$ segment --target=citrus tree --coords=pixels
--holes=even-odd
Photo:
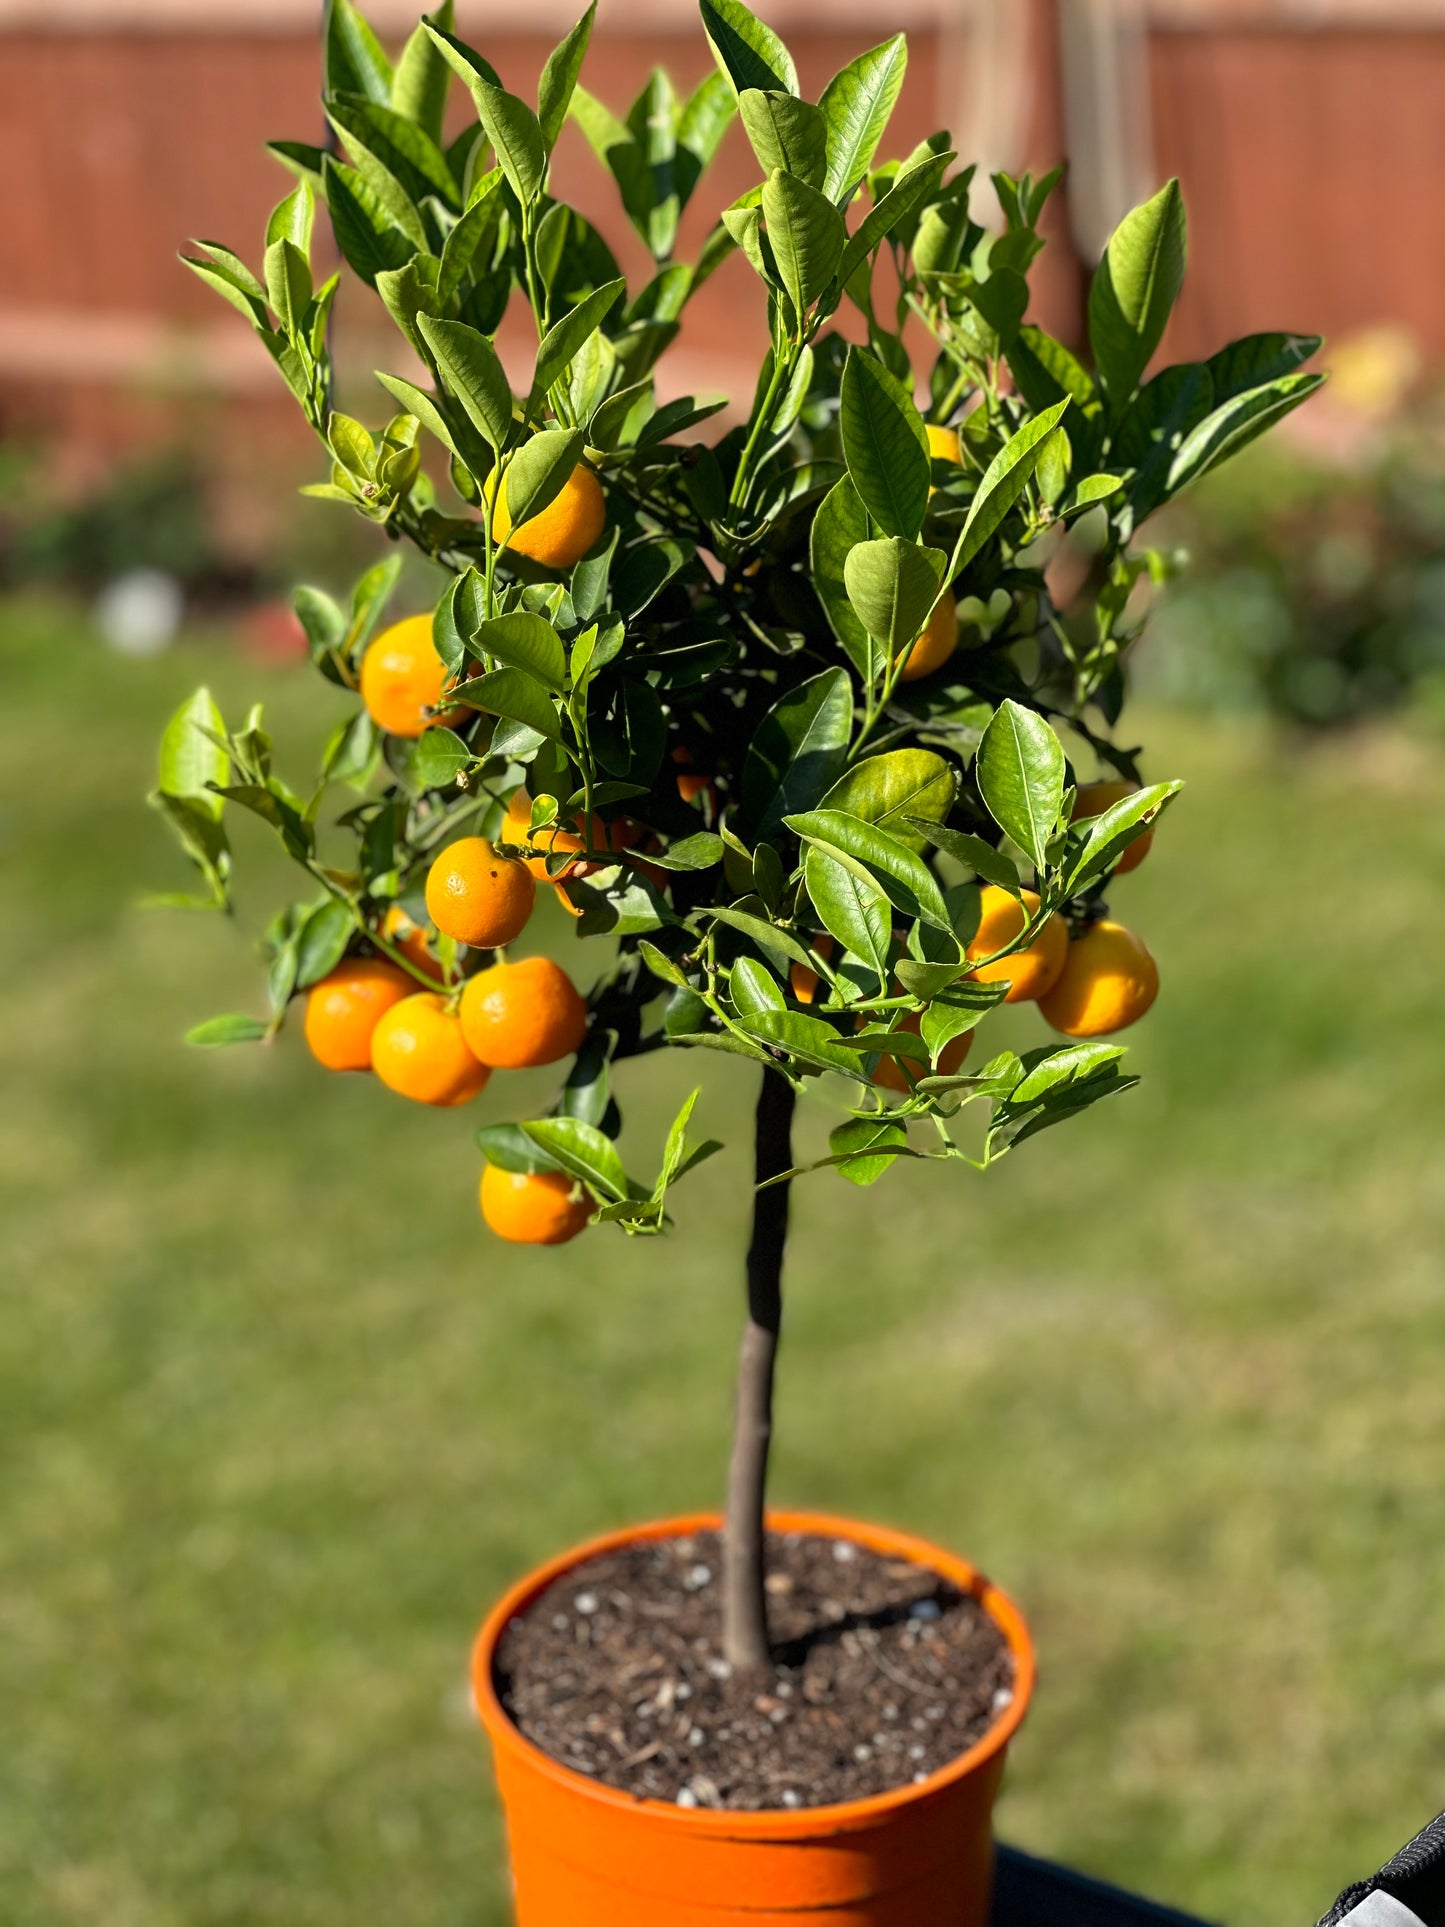
[[[358,699],[299,788],[276,771],[260,711],[226,719],[202,689],[166,729],[157,796],[220,907],[229,902],[228,814],[248,810],[270,824],[305,880],[265,933],[269,1017],[218,1017],[191,1033],[202,1046],[269,1038],[300,998],[311,1052],[426,1104],[460,1105],[512,1067],[566,1066],[549,1113],[482,1128],[481,1211],[503,1238],[557,1244],[593,1225],[660,1233],[676,1184],[719,1146],[688,1141],[695,1091],[656,1156],[620,1146],[617,1067],[657,1048],[739,1056],[757,1065],[756,1190],[726,1536],[725,1651],[740,1668],[764,1663],[763,1511],[796,1095],[814,1089],[839,1113],[824,1165],[865,1186],[903,1158],[979,1167],[1130,1084],[1115,1037],[1154,1001],[1158,971],[1142,939],[1109,914],[1105,893],[1142,856],[1177,783],[1142,781],[1137,751],[1116,739],[1140,583],[1162,564],[1132,539],[1147,514],[1306,397],[1301,337],[1263,334],[1145,379],[1185,271],[1186,217],[1176,182],[1125,219],[1089,295],[1089,364],[1026,319],[1041,212],[1059,177],[993,177],[1005,226],[988,233],[971,211],[972,175],[938,133],[898,160],[876,158],[905,72],[901,35],[859,56],[807,102],[786,46],[738,0],[701,0],[717,69],[685,100],[658,71],[622,119],[578,84],[595,7],[546,61],[535,108],[454,32],[449,4],[417,26],[394,67],[351,0],[332,0],[323,50],[332,148],[275,144],[298,183],[269,218],[260,274],[218,243],[200,243],[187,265],[250,320],[326,451],[327,475],[307,491],[364,517],[438,566],[436,606],[383,626],[400,556],[369,569],[344,607],[312,587],[295,596],[316,671]],[[658,398],[654,374],[700,285],[736,249],[754,270],[769,339],[746,415],[709,442],[696,432],[725,402]],[[402,337],[362,421],[335,408],[327,325],[339,278],[313,276],[313,209],[321,202],[345,267],[378,295]],[[570,114],[610,173],[654,270],[630,289],[605,238],[555,193],[552,150]],[[675,257],[679,220],[735,114],[758,160],[760,182],[720,214],[694,262]],[[510,957],[542,889],[556,891],[583,946],[585,994],[550,956]],[[996,1004],[1032,1000],[1057,1036],[1021,1053],[974,1044]],[[1092,555],[1085,589],[1064,607],[1050,591],[1049,560],[1083,517]],[[514,303],[536,336],[529,376],[516,386],[494,343]],[[476,110],[449,142],[445,109],[455,76]]]

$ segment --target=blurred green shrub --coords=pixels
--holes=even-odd
[[[1135,659],[1137,688],[1195,709],[1252,709],[1313,731],[1407,708],[1445,726],[1445,395],[1444,391],[1419,399],[1407,415],[1378,431],[1365,458],[1346,468],[1276,443],[1260,444],[1170,510],[1166,539],[1189,550],[1194,565],[1166,592],[1146,648]]]

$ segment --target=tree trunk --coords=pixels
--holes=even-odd
[[[769,1665],[764,1563],[764,1526],[775,1365],[782,1316],[781,1277],[788,1221],[790,1185],[781,1182],[755,1192],[751,1242],[747,1256],[748,1319],[741,1348],[724,1539],[724,1656],[737,1671],[760,1671]],[[760,1186],[792,1168],[791,1127],[795,1103],[795,1089],[780,1073],[765,1069],[755,1111],[755,1177]]]

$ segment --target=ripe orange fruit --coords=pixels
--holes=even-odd
[[[384,1084],[405,1097],[434,1106],[451,1107],[467,1102],[485,1087],[491,1072],[479,1062],[468,1047],[458,1018],[448,1011],[445,997],[424,991],[403,998],[389,1009],[375,1027],[371,1041],[371,1066]]]
[[[925,425],[930,459],[959,464],[962,460],[961,447],[957,428],[930,423]]]
[[[423,713],[440,702],[447,671],[432,641],[432,618],[421,614],[392,625],[370,643],[363,657],[360,674],[360,692],[367,711],[380,728],[395,736],[418,738],[433,723],[453,723],[468,712],[454,708],[434,717]]]
[[[809,966],[795,961],[790,966],[790,984],[794,995],[801,1003],[812,1003],[816,997],[821,980],[817,972]],[[812,947],[826,962],[830,963],[835,949],[834,939],[827,933],[820,933],[813,938]]]
[[[1147,1012],[1159,991],[1157,964],[1140,938],[1123,925],[1106,919],[1096,923],[1069,944],[1063,970],[1052,989],[1040,1001],[1040,1009],[1049,1024],[1066,1035],[1083,1038],[1107,1035],[1131,1025]]]
[[[574,1180],[562,1172],[517,1173],[489,1164],[482,1173],[479,1191],[482,1214],[489,1227],[502,1238],[516,1243],[549,1245],[566,1243],[585,1228],[593,1212],[592,1201]]]
[[[1010,987],[1004,1001],[1010,1003],[1040,999],[1051,989],[1062,971],[1069,946],[1067,926],[1055,912],[1027,948],[972,972],[975,981],[1008,983]],[[966,955],[970,958],[987,957],[1014,939],[1038,910],[1040,899],[1034,891],[1024,889],[1021,902],[999,887],[987,884],[982,890],[979,926],[967,944]]]
[[[915,1077],[955,1074],[966,1058],[973,1040],[973,1031],[969,1030],[949,1042],[941,1054],[936,1070],[920,1065],[913,1065]],[[905,1095],[910,1093],[911,1087],[901,1059],[884,1056],[879,1058],[872,1080],[876,1086]],[[914,1035],[920,1035],[922,1014],[914,1011],[897,1028]]]
[[[383,920],[381,934],[417,968],[439,983],[444,980],[443,968],[428,946],[428,930],[414,922],[400,904],[393,903],[388,907]]]
[[[956,602],[951,592],[945,591],[922,633],[912,646],[900,676],[901,682],[912,682],[933,673],[951,658],[958,645]]]
[[[685,746],[679,745],[671,751],[671,760],[681,769],[675,781],[679,797],[686,803],[691,803],[712,788],[712,778],[693,771],[692,766],[695,760],[692,754]]]
[[[328,1069],[365,1071],[371,1067],[371,1042],[375,1027],[386,1011],[409,995],[413,987],[406,974],[392,963],[376,957],[348,957],[307,993],[304,1023],[304,1036],[313,1056]]]
[[[550,569],[568,570],[596,543],[606,524],[606,501],[601,485],[594,471],[579,463],[551,504],[514,530],[507,504],[505,485],[493,512],[493,536],[499,543],[510,538],[511,549]]]
[[[1102,781],[1079,786],[1070,820],[1079,821],[1097,816],[1129,796],[1137,793],[1139,785],[1125,781]],[[1115,866],[1114,875],[1123,875],[1138,867],[1147,855],[1153,841],[1153,827],[1146,829],[1128,846]]]
[[[548,957],[530,957],[519,962],[494,965],[469,979],[461,996],[460,1019],[467,1044],[479,1060],[493,1068],[523,1068],[551,1064],[579,1049],[587,1031],[586,1005],[567,973]]]
[[[479,948],[494,948],[512,942],[526,925],[535,903],[536,884],[525,862],[500,855],[489,841],[480,837],[465,837],[448,846],[435,859],[428,874],[425,892],[427,910],[436,927],[457,941]]]

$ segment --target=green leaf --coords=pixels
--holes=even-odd
[[[414,245],[395,223],[379,195],[354,168],[342,165],[328,153],[322,161],[326,200],[337,245],[345,260],[368,286],[375,287],[377,273],[401,268],[413,256]]]
[[[567,674],[566,650],[555,628],[540,615],[524,610],[517,610],[482,623],[470,640],[471,646],[500,663],[525,672],[554,693],[560,693],[566,688]]]
[[[853,346],[849,351],[841,383],[840,426],[847,471],[866,509],[887,535],[916,539],[928,501],[931,473],[925,427],[907,389],[873,354]]]
[[[172,716],[162,735],[159,755],[158,786],[168,795],[190,799],[199,810],[219,822],[224,803],[211,786],[224,786],[230,778],[230,757],[215,739],[224,735],[224,720],[207,687],[198,688]]]
[[[563,375],[583,345],[598,328],[625,289],[625,281],[618,277],[588,294],[550,329],[538,347],[531,391],[534,400],[551,388]]]
[[[917,205],[935,190],[948,166],[956,158],[952,151],[930,156],[907,168],[897,176],[888,192],[878,200],[864,217],[847,244],[837,270],[840,283],[846,286],[858,269],[890,233],[913,212]]]
[[[542,684],[516,667],[504,667],[457,686],[452,694],[456,700],[475,708],[520,722],[540,735],[555,740],[561,740],[561,728],[556,710]]]
[[[1125,797],[1105,811],[1073,825],[1063,887],[1065,895],[1074,896],[1096,878],[1112,868],[1142,830],[1157,819],[1181,789],[1183,784],[1178,780],[1150,786]]]
[[[478,1144],[488,1162],[505,1171],[530,1174],[561,1169],[559,1161],[529,1137],[524,1126],[516,1123],[500,1123],[480,1128],[476,1135]]]
[[[642,938],[638,944],[638,951],[651,974],[662,981],[683,989],[688,989],[688,981],[682,970],[656,946]]]
[[[443,152],[431,136],[407,117],[387,106],[344,95],[331,99],[327,111],[363,173],[369,172],[362,156],[370,156],[414,205],[419,206],[432,194],[448,207],[460,207],[460,192]],[[373,183],[382,191],[382,182]]]
[[[503,366],[492,343],[480,332],[460,322],[419,313],[417,327],[434,358],[441,377],[477,429],[498,452],[505,446],[512,424],[513,398]]]
[[[739,931],[768,952],[775,951],[786,958],[812,968],[807,949],[788,931],[777,927],[766,919],[733,906],[712,906],[696,914],[709,917]]]
[[[811,580],[835,634],[862,677],[871,681],[876,666],[867,631],[852,606],[846,590],[846,560],[853,547],[870,537],[868,514],[850,478],[844,474],[824,498],[815,515],[810,540]]]
[[[829,856],[847,858],[866,867],[870,875],[880,883],[892,902],[910,918],[921,920],[952,936],[952,924],[937,878],[914,849],[879,826],[844,811],[827,808],[793,814],[784,819],[787,827],[800,837],[824,847]]]
[[[585,429],[554,428],[539,431],[518,449],[508,467],[503,487],[506,506],[514,529],[546,508],[562,490],[580,459],[586,440]]]
[[[522,1123],[521,1129],[531,1141],[550,1156],[560,1168],[583,1182],[591,1191],[611,1200],[625,1200],[629,1194],[627,1177],[614,1144],[596,1127],[573,1117],[556,1117]]]
[[[356,930],[349,906],[334,898],[328,898],[311,912],[298,934],[296,987],[305,989],[318,982],[340,963]]]
[[[1240,338],[1214,354],[1205,365],[1210,376],[1214,400],[1220,403],[1283,377],[1301,372],[1304,363],[1324,345],[1321,336],[1268,331]]]
[[[405,410],[413,415],[453,454],[457,453],[452,431],[434,397],[407,380],[374,370],[377,380]]]
[[[846,772],[823,799],[823,808],[845,811],[880,826],[915,849],[922,849],[925,839],[910,827],[910,817],[942,822],[952,809],[958,787],[954,768],[933,750],[901,749],[865,759]]]
[[[848,1119],[830,1133],[829,1142],[839,1174],[856,1185],[865,1186],[873,1183],[891,1167],[899,1156],[908,1152],[906,1127],[899,1121],[887,1116]]]
[[[328,98],[341,93],[356,93],[384,106],[390,103],[393,79],[391,66],[373,30],[351,0],[328,0],[323,36],[323,95]]]
[[[985,471],[974,497],[948,570],[948,581],[955,579],[996,531],[1034,473],[1050,435],[1071,403],[1067,398],[1028,422],[1011,438]]]
[[[1000,828],[1026,854],[1040,873],[1046,866],[1048,845],[1054,834],[1062,805],[1065,776],[1065,755],[1056,734],[1044,717],[1008,698],[1000,706],[984,734],[976,757],[975,772],[982,799]]]
[[[826,793],[841,771],[852,729],[854,704],[850,677],[841,667],[823,672],[782,696],[757,729],[749,748],[742,775],[742,802],[756,837],[764,839],[774,833],[788,812],[811,808]]]
[[[539,124],[548,149],[554,146],[565,121],[586,53],[596,13],[596,0],[591,4],[580,20],[548,57],[539,82]]]
[[[1010,1092],[1009,1101],[1014,1107],[1032,1103],[1064,1086],[1074,1085],[1095,1075],[1104,1066],[1118,1062],[1125,1054],[1125,1046],[1101,1041],[1075,1043],[1059,1048],[1048,1048],[1029,1053],[1023,1060],[1025,1075]]]
[[[786,1001],[772,974],[754,959],[742,956],[732,965],[729,981],[729,991],[735,1010],[744,1017],[770,1010],[786,1009]]]
[[[314,196],[310,185],[303,181],[273,209],[267,224],[265,239],[267,250],[283,240],[290,241],[304,257],[309,257],[314,213]]]
[[[525,206],[539,198],[547,169],[547,147],[537,117],[525,102],[503,89],[474,81],[472,89],[481,121],[509,184]]]
[[[419,127],[438,145],[442,141],[450,69],[423,25],[418,24],[409,37],[397,64],[391,87],[390,104],[394,110]],[[442,0],[434,15],[435,23],[446,31],[451,28],[453,16],[453,0]]]
[[[900,34],[852,60],[828,83],[819,102],[826,125],[827,166],[821,187],[836,202],[841,202],[868,171],[897,100],[907,64],[906,36]]]
[[[752,88],[797,94],[799,80],[793,60],[782,40],[738,0],[701,0],[700,8],[703,24],[721,71],[730,80],[736,93]]]
[[[178,257],[200,280],[220,295],[259,330],[267,327],[266,296],[261,284],[243,267],[239,274],[227,264],[211,261],[203,261],[183,254]],[[196,246],[207,247],[207,243],[197,242]]]
[[[1187,255],[1187,219],[1178,179],[1171,179],[1155,196],[1125,216],[1111,238],[1091,284],[1088,307],[1089,339],[1103,385],[1117,411],[1134,391],[1160,341],[1183,280]]]
[[[891,660],[917,637],[937,597],[946,558],[943,552],[894,537],[858,543],[848,554],[845,565],[845,584],[850,602],[870,635],[883,645]]]
[[[239,1043],[264,1041],[270,1034],[270,1025],[250,1016],[231,1014],[209,1019],[194,1027],[186,1033],[184,1042],[200,1048],[219,1048]]]
[[[809,898],[824,928],[847,951],[873,969],[881,990],[887,989],[892,917],[890,902],[881,887],[870,877],[836,860],[819,845],[808,846],[804,861],[804,883]]]
[[[1184,438],[1169,469],[1166,488],[1171,495],[1236,453],[1309,398],[1326,380],[1322,373],[1295,373],[1234,396],[1215,409]]]
[[[458,775],[474,759],[465,742],[451,730],[443,726],[434,725],[424,731],[416,745],[412,763],[412,772],[418,784],[427,789],[446,789],[454,785]]]
[[[722,860],[724,845],[721,837],[711,831],[700,831],[671,843],[664,851],[650,852],[644,861],[664,869],[680,871],[701,871],[712,867]]]
[[[911,817],[908,821],[946,854],[972,870],[977,875],[1015,896],[1019,895],[1021,887],[1016,867],[1004,853],[976,835],[955,830],[919,817]]]
[[[741,1028],[750,1036],[764,1043],[781,1049],[800,1062],[816,1069],[835,1071],[861,1082],[866,1082],[857,1053],[849,1049],[826,1021],[788,1010],[767,1009],[740,1019]]]
[[[775,169],[762,188],[761,205],[779,274],[800,318],[830,283],[847,239],[840,211],[816,188],[781,169]]]
[[[828,125],[820,108],[800,100],[793,94],[747,87],[738,95],[738,112],[765,177],[779,168],[816,189],[823,186],[827,155]]]

